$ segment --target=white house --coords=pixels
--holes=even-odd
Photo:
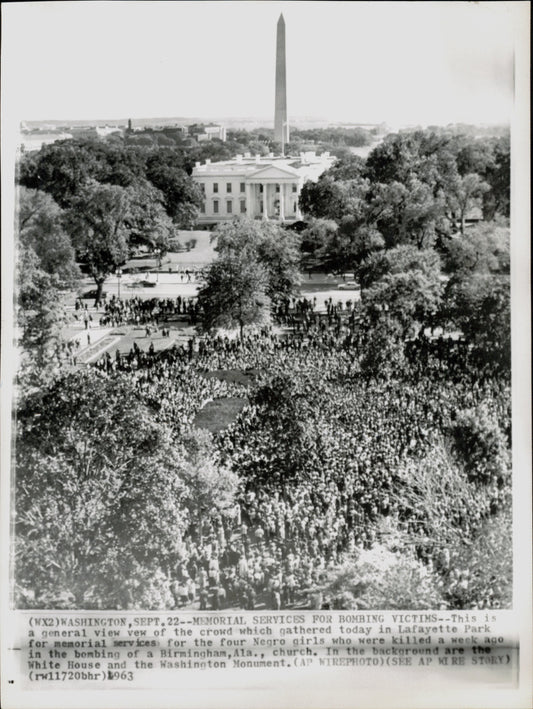
[[[237,215],[246,215],[253,218],[273,219],[285,223],[302,219],[297,202],[304,183],[309,180],[316,182],[321,174],[333,164],[334,160],[327,152],[318,156],[312,151],[296,157],[252,156],[248,153],[227,161],[211,163],[210,159],[203,164],[197,163],[192,173],[193,180],[199,184],[204,194],[204,198],[197,221],[198,225],[210,225],[230,220]]]

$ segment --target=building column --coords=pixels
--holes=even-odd
[[[263,219],[268,219],[268,210],[267,206],[268,202],[267,190],[268,184],[263,182]]]
[[[252,184],[245,183],[245,190],[246,212],[247,216],[253,217],[255,213],[255,201],[253,198],[254,192]]]
[[[280,194],[279,203],[279,216],[280,222],[283,222],[285,219],[284,204],[285,206],[285,197],[284,193],[286,188],[286,186],[284,183],[280,183],[280,189],[279,196]]]
[[[301,220],[302,218],[302,214],[299,207],[299,200],[300,190],[298,189],[299,185],[297,185],[296,198],[296,209],[295,216],[296,220]]]

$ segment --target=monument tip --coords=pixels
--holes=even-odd
[[[284,20],[283,13],[281,13],[278,20],[278,24],[280,23],[284,23]]]

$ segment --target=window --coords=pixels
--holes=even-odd
[[[218,183],[213,183],[213,191],[214,193],[218,193]]]
[[[229,199],[226,203],[226,212],[229,214],[233,213],[232,212],[232,203]]]
[[[294,203],[294,207],[293,210],[295,214],[297,210],[297,205],[298,204]]]
[[[227,193],[231,193],[232,191],[232,183],[226,183],[226,191]]]
[[[241,200],[240,203],[240,213],[246,213],[246,202],[245,200]]]
[[[275,188],[276,193],[279,193],[280,191],[280,184],[276,184],[276,190]]]
[[[245,183],[242,183],[241,181],[240,186],[240,192],[243,193],[245,192]]]
[[[297,186],[296,184],[292,184],[292,192],[295,193],[297,192]]]
[[[219,210],[219,204],[218,200],[214,200],[213,203],[213,212],[216,214],[218,214]]]
[[[202,192],[202,194],[206,195],[205,194],[205,183],[198,183],[200,184],[200,188]]]
[[[263,184],[260,184],[260,190],[259,188],[260,193],[263,193],[264,190],[263,189],[264,185],[263,187]]]
[[[205,214],[205,202],[202,202],[200,206],[200,212],[203,214]]]

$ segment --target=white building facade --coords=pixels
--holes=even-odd
[[[197,163],[192,173],[193,180],[202,188],[204,198],[197,220],[198,225],[211,225],[230,220],[236,216],[247,216],[253,218],[270,219],[285,223],[301,220],[302,216],[298,204],[300,193],[304,183],[309,180],[315,182],[321,174],[333,164],[334,160],[327,152],[319,156],[314,153],[303,153],[298,157],[284,157],[240,155],[231,160],[213,163],[207,160],[205,164]]]
[[[220,140],[224,142],[226,141],[226,130],[225,126],[221,125],[214,125],[212,126],[206,126],[203,133],[199,134],[197,137],[198,142],[201,142],[211,140],[215,138]]]

